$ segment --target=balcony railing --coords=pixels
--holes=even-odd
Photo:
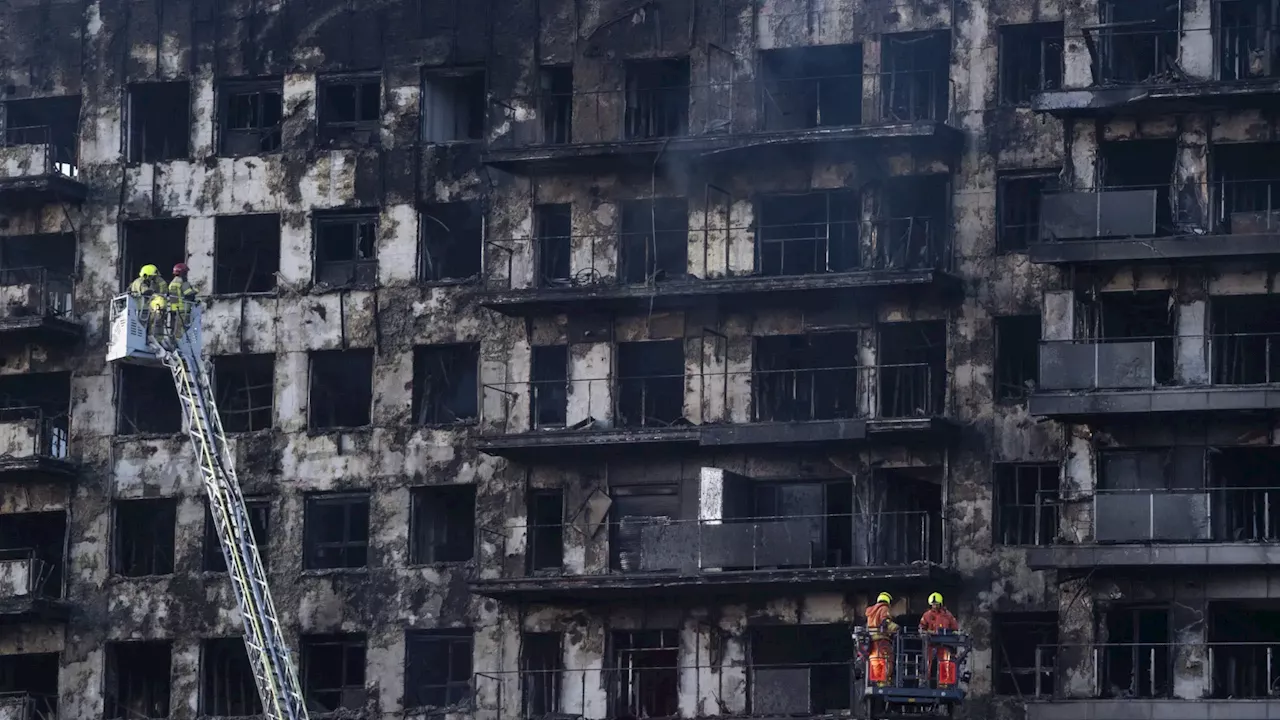
[[[53,575],[56,570],[54,566],[38,558],[36,550],[26,548],[0,550],[0,598],[20,598],[47,597],[46,589],[56,586]]]
[[[1240,387],[1268,385],[1280,382],[1280,333],[1225,333],[1207,335],[1153,336],[1041,342],[1039,389],[1043,391],[1079,390],[1149,390],[1162,387]]]
[[[533,430],[564,429],[595,420],[590,429],[651,429],[678,426],[752,422],[792,422],[857,419],[893,420],[939,417],[944,408],[944,370],[925,364],[896,364],[892,365],[676,374],[628,377],[530,381],[483,385],[482,392],[482,433],[502,435]]]
[[[1157,87],[1209,82],[1236,83],[1280,78],[1280,54],[1276,49],[1280,28],[1268,25],[1213,23],[1216,27],[1186,28],[1173,17],[1171,24],[1162,28],[1153,22],[1120,22],[1084,31],[1083,36],[1069,37],[1065,40],[1084,40],[1083,45],[1090,48],[1092,86],[1140,86]]]
[[[67,414],[49,416],[37,407],[24,406],[20,407],[0,408],[0,459],[15,459],[46,458],[65,459],[68,455],[69,426]]]
[[[22,692],[5,692],[0,694],[0,720],[58,720],[58,698],[56,695]]]
[[[1191,700],[1210,699],[1280,699],[1280,641],[1272,642],[1140,643],[1111,643],[1088,645],[1040,645],[1036,651],[1034,697],[1046,699],[1083,699],[1122,698],[1128,700],[1174,698]],[[1201,666],[1202,672],[1187,672]]]
[[[0,269],[0,314],[0,318],[41,317],[70,320],[73,315],[73,297],[74,281],[70,275],[55,272],[38,267]]]
[[[790,715],[843,715],[856,707],[861,687],[854,679],[854,662],[764,664],[727,660],[718,665],[668,665],[655,656],[675,656],[677,649],[636,651],[631,658],[619,658],[605,667],[580,669],[539,669],[477,673],[473,679],[476,695],[475,717],[487,720],[572,716],[588,720],[628,717],[784,717]],[[680,697],[688,697],[706,712],[682,707]]]
[[[1200,489],[1138,490],[1097,490],[1093,498],[1094,538],[1099,543],[1200,542],[1241,543],[1280,543],[1280,487],[1222,487]]]
[[[948,122],[952,91],[946,69],[786,78],[731,79],[681,86],[643,89],[607,89],[516,94],[496,99],[493,117],[505,119],[512,129],[489,140],[491,150],[729,135],[889,125],[922,122]]]
[[[20,175],[60,175],[73,179],[78,178],[77,150],[74,141],[68,144],[60,144],[54,141],[54,134],[52,128],[48,126],[5,127],[0,133],[0,148],[9,148],[22,155],[11,159],[27,169]],[[3,173],[7,163],[0,161],[0,173]]]

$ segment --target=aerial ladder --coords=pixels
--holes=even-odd
[[[308,720],[298,677],[277,616],[223,428],[208,375],[201,358],[201,305],[189,301],[182,312],[151,309],[145,298],[125,294],[114,298],[111,307],[108,361],[168,368],[173,378],[209,502],[209,506],[243,620],[245,644],[266,719],[271,720]]]

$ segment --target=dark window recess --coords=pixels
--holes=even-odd
[[[563,287],[575,284],[571,274],[572,232],[571,204],[538,204],[534,209],[536,232],[536,249],[537,281],[539,287]]]
[[[999,218],[997,241],[1001,252],[1023,251],[1039,239],[1041,206],[1043,197],[1048,193],[1056,191],[1058,187],[1058,173],[1038,173],[1002,173],[998,179],[997,210]]]
[[[135,577],[171,574],[174,570],[175,548],[175,530],[177,501],[172,499],[117,500],[114,516],[114,569],[116,574],[128,577]]]
[[[761,51],[761,80],[760,115],[764,130],[773,131],[856,125],[862,121],[863,82],[863,50],[861,44],[852,44]]]
[[[38,456],[65,458],[68,454],[69,430],[69,414],[71,403],[71,372],[45,372],[39,373],[23,372],[0,375],[0,422],[28,421],[38,419],[43,423],[39,429],[38,446],[30,449]]]
[[[1172,139],[1101,142],[1098,157],[1104,191],[1155,190],[1155,233],[1172,233],[1177,223],[1187,222],[1199,226],[1198,203],[1179,203],[1180,210],[1188,214],[1185,218],[1175,213],[1171,193],[1171,178],[1176,170],[1177,142]],[[1125,214],[1140,213],[1148,216],[1152,211],[1149,205],[1136,201],[1125,204],[1129,211]]]
[[[657,427],[673,425],[684,418],[685,364],[683,340],[618,343],[617,348],[617,376],[615,424],[621,428]]]
[[[563,563],[564,545],[564,500],[563,493],[560,489],[530,490],[528,502],[528,515],[530,526],[527,533],[529,546],[527,551],[528,569],[532,572],[561,569]]]
[[[254,539],[264,570],[269,564],[270,501],[264,498],[246,498],[245,502]],[[221,545],[220,538],[211,511],[206,503],[205,514],[205,526],[203,556],[203,570],[207,572],[226,572],[227,568]]]
[[[190,93],[188,82],[162,82],[131,85],[129,89],[129,162],[156,162],[188,158],[189,153],[190,115]]]
[[[412,407],[413,422],[420,425],[439,425],[474,421],[478,415],[478,384],[479,344],[455,344],[451,345],[423,346],[415,348]]]
[[[946,31],[897,33],[882,36],[880,89],[882,121],[889,123],[928,121],[942,122],[948,118],[950,87],[949,79],[950,61],[950,33]]]
[[[1028,698],[1053,695],[1054,689],[1054,673],[1058,632],[1058,619],[1055,612],[1007,612],[994,614],[992,626],[992,639],[994,679],[994,691],[996,695]]]
[[[689,240],[688,205],[686,198],[663,198],[623,202],[621,207],[619,276],[625,284],[644,284],[688,277],[688,244]]]
[[[1178,3],[1170,3],[1165,0],[1102,0],[1099,5],[1102,30],[1085,30],[1093,61],[1094,82],[1100,84],[1139,84],[1151,82],[1172,81],[1184,76],[1178,62],[1181,10]]]
[[[1174,379],[1174,345],[1175,323],[1169,293],[1157,291],[1103,293],[1094,301],[1083,299],[1077,307],[1077,321],[1083,328],[1083,338],[1107,342],[1125,341],[1154,343],[1148,360],[1138,370],[1145,370],[1155,383],[1163,385],[1172,383]]]
[[[782,627],[760,627],[751,629],[748,665],[750,669],[751,711],[752,715],[817,715],[838,714],[853,708],[852,657],[856,654],[848,629],[839,625],[801,625]],[[797,673],[804,673],[807,681],[795,682]]]
[[[30,557],[33,561],[33,573],[39,573],[38,578],[33,578],[31,588],[32,594],[48,598],[59,598],[63,596],[65,568],[64,551],[66,540],[66,513],[62,511],[48,512],[0,513],[0,558],[11,560],[21,557]]]
[[[1204,487],[1205,469],[1205,450],[1204,446],[1184,445],[1174,448],[1150,448],[1139,450],[1132,450],[1105,448],[1098,451],[1098,489],[1112,492],[1141,490],[1145,491],[1198,490]]]
[[[1000,101],[1007,105],[1028,105],[1035,94],[1061,89],[1063,76],[1063,57],[1064,27],[1061,22],[1002,25],[999,30],[999,45]]]
[[[881,204],[873,218],[878,266],[884,269],[931,269],[948,263],[950,251],[950,184],[948,175],[932,175],[895,177],[885,182],[882,189]]]
[[[0,281],[0,285],[13,285],[40,282],[39,272],[26,270],[31,269],[43,269],[60,276],[69,294],[71,277],[75,270],[76,241],[74,233],[48,233],[31,235],[12,235],[0,237]]]
[[[104,717],[110,720],[135,720],[139,718],[168,718],[170,713],[171,671],[172,644],[167,641],[146,641],[142,642],[111,642],[106,645],[105,672],[105,708]]]
[[[996,347],[996,367],[995,377],[997,398],[1002,401],[1021,401],[1035,388],[1038,381],[1039,357],[1039,343],[1041,331],[1041,320],[1039,315],[995,317]]]
[[[119,367],[117,377],[118,408],[117,413],[117,435],[152,434],[172,434],[181,432],[183,428],[182,410],[168,369],[127,364]]]
[[[319,494],[308,497],[306,501],[306,515],[304,519],[305,551],[305,570],[364,568],[368,566],[369,524],[370,499],[368,493],[345,493],[341,494]]]
[[[415,630],[406,633],[405,704],[409,708],[458,706],[470,702],[471,695],[473,632],[462,629]]]
[[[758,422],[798,422],[818,420],[848,419],[858,416],[860,379],[861,372],[856,368],[860,336],[855,332],[803,335],[764,336],[755,338],[755,351],[753,357],[753,419]]]
[[[625,67],[625,139],[634,140],[681,136],[688,132],[690,93],[690,67],[688,58],[628,61]]]
[[[1280,160],[1280,142],[1215,144],[1212,157],[1213,183],[1210,196],[1213,215],[1210,227],[1217,232],[1246,235],[1275,233],[1280,230],[1280,180],[1273,169]]]
[[[562,634],[553,632],[524,632],[521,638],[520,664],[524,717],[533,718],[561,712],[561,682],[564,675]]]
[[[243,637],[206,639],[202,644],[201,671],[202,676],[200,708],[200,714],[205,717],[244,717],[261,715],[263,711]]]
[[[1215,449],[1209,456],[1210,519],[1213,540],[1223,542],[1275,542],[1280,540],[1280,490],[1276,489],[1271,470],[1280,462],[1280,447],[1233,447]],[[1194,484],[1185,480],[1177,485],[1184,487]],[[1181,462],[1174,460],[1180,464],[1190,464],[1195,469],[1194,462]]]
[[[187,262],[186,241],[187,219],[155,219],[126,222],[123,227],[122,248],[121,254],[123,263],[120,269],[121,284],[120,290],[125,291],[144,265],[155,264],[163,278],[170,278],[174,264]]]
[[[1210,310],[1213,383],[1225,385],[1253,385],[1268,384],[1280,381],[1280,315],[1273,314],[1280,310],[1280,295],[1240,295],[1214,297],[1210,299]]]
[[[1147,606],[1132,604],[1115,604],[1106,610],[1103,622],[1108,644],[1102,649],[1101,666],[1098,672],[1103,697],[1134,698],[1171,698],[1173,659],[1170,652],[1173,648],[1172,614],[1167,606]]]
[[[437,282],[467,280],[478,276],[481,271],[485,223],[483,203],[471,201],[426,205],[421,209],[422,245],[419,273],[422,282]]]
[[[320,140],[324,143],[345,143],[364,144],[371,143],[377,139],[381,112],[381,82],[379,77],[354,77],[350,78],[334,78],[321,80],[319,90],[320,96],[318,119]]]
[[[1208,675],[1211,683],[1208,697],[1216,699],[1269,699],[1275,696],[1274,656],[1280,641],[1280,609],[1275,600],[1253,600],[1213,601],[1208,602],[1206,625],[1209,645],[1212,649],[1213,661]]]
[[[651,484],[632,486],[614,486],[610,488],[612,503],[609,512],[609,527],[610,569],[626,572],[641,570],[641,536],[646,525],[668,523],[679,516],[679,487],[674,484]]]
[[[424,564],[446,562],[465,562],[472,559],[474,553],[475,485],[438,485],[412,489],[412,528],[411,563]]]
[[[366,703],[365,671],[366,657],[366,638],[362,633],[325,635],[304,635],[301,639],[301,664],[303,691],[308,708],[312,713],[328,713],[343,710],[363,710]]]
[[[757,267],[759,273],[766,276],[806,275],[854,270],[860,266],[859,228],[861,213],[860,196],[854,191],[839,190],[801,194],[765,196],[759,199],[759,225]]]
[[[946,321],[921,321],[882,324],[879,331],[879,372],[878,413],[883,418],[929,417],[939,414],[945,409],[946,379]]]
[[[363,427],[370,425],[373,373],[373,350],[347,350],[317,351],[310,355],[309,427],[314,430]]]
[[[227,355],[215,357],[213,361],[213,383],[223,428],[227,432],[249,432],[270,429],[273,425],[274,375],[275,356],[271,354],[254,354],[250,355]]]
[[[423,117],[423,140],[428,143],[442,143],[483,139],[485,127],[486,105],[485,75],[481,70],[457,74],[438,74],[433,72],[424,76],[422,105]]]
[[[49,145],[52,153],[50,170],[71,177],[78,177],[78,142],[81,102],[80,96],[56,97],[9,101],[4,104],[5,122],[0,138],[0,146],[29,145]]]
[[[540,92],[539,103],[541,111],[543,142],[549,144],[563,144],[572,142],[573,112],[573,75],[571,66],[544,66],[540,71]]]
[[[280,239],[280,216],[275,214],[256,214],[218,217],[215,222],[215,265],[214,292],[230,294],[271,292],[276,289],[281,250]]]
[[[615,631],[611,633],[612,662],[608,672],[610,682],[608,686],[612,717],[661,718],[678,716],[678,657],[680,644],[677,630],[643,630],[639,631]]]
[[[1259,78],[1273,78],[1280,72],[1280,44],[1276,43],[1277,23],[1277,9],[1271,0],[1224,0],[1213,5],[1218,16],[1214,26],[1217,32],[1218,63],[1222,81],[1249,80]]]
[[[333,286],[356,285],[374,285],[377,281],[376,239],[378,230],[378,217],[375,211],[329,211],[315,213],[316,249],[315,281]]]
[[[998,545],[1019,546],[1043,546],[1053,544],[1058,536],[1058,513],[1060,493],[1060,470],[1056,464],[1020,464],[1004,463],[995,465],[994,474],[995,540]]]
[[[853,518],[853,486],[851,482],[838,480],[823,482],[763,482],[755,485],[750,502],[749,516],[770,524],[785,522],[788,532],[809,536],[809,556],[791,555],[797,561],[790,566],[809,567],[849,567],[860,559],[883,556],[877,542],[869,535],[870,545],[860,535],[855,550],[855,530]],[[886,539],[919,537],[925,528],[918,513],[898,512],[899,506],[882,508],[887,514],[877,517],[871,512],[857,525],[860,530],[866,528],[866,522],[878,523]],[[745,548],[738,561],[747,569],[788,566],[773,560],[762,563],[758,554]]]
[[[568,382],[569,353],[567,344],[566,345],[536,346],[532,348],[531,365],[531,415],[535,428],[563,427],[567,421]]]
[[[57,718],[59,691],[58,686],[60,661],[58,653],[0,654],[0,697],[26,696],[26,712],[13,713],[14,720],[52,720]]]
[[[228,83],[220,88],[221,102],[220,112],[221,124],[221,153],[226,156],[245,156],[278,151],[282,144],[282,83],[278,81],[266,82]]]

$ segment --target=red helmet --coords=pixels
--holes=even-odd
[[[189,270],[188,266],[184,263],[178,263],[173,266],[172,271],[174,275],[179,276],[185,276]]]

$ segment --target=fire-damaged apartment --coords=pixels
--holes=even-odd
[[[914,628],[938,592],[970,642],[960,717],[1012,720],[1260,720],[1280,718],[1280,531],[1280,0],[9,0],[0,3],[0,720],[263,717],[237,605],[174,383],[165,368],[107,364],[110,306],[146,266],[188,265],[203,307],[203,349],[266,571],[311,717],[502,720],[868,716],[857,629],[882,592],[902,628]]]

